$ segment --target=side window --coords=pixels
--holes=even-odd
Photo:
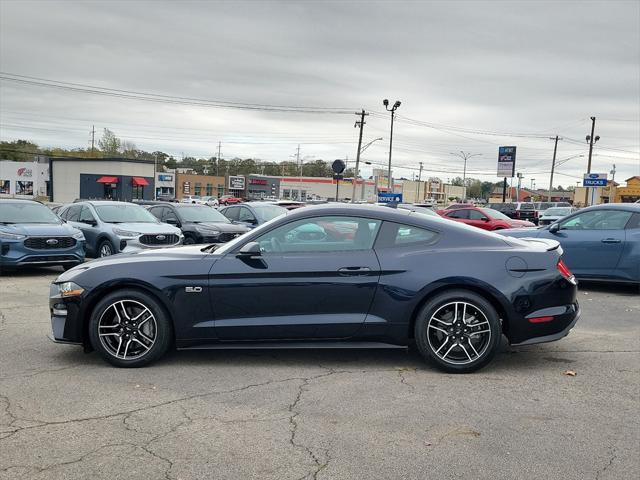
[[[229,207],[222,212],[222,213],[228,218],[233,221],[237,221],[239,216],[239,207]]]
[[[560,229],[567,230],[620,230],[624,229],[632,214],[632,212],[612,210],[593,210],[578,214],[560,224]]]
[[[80,212],[79,221],[83,222],[90,221],[88,222],[95,221],[95,220],[94,216],[90,210],[87,206],[83,206]]]
[[[176,213],[170,208],[165,207],[163,212],[162,221],[166,223],[170,223],[176,225],[179,223]]]
[[[478,211],[474,210],[468,210],[469,218],[471,220],[483,220],[484,218],[488,218],[485,215]]]
[[[67,220],[68,213],[69,209],[68,208],[60,207],[62,208],[58,209],[57,213],[59,217],[65,220]]]
[[[162,220],[162,216],[164,208],[165,207],[153,207],[149,209],[149,212],[157,218],[157,219]]]
[[[634,213],[633,215],[627,224],[625,228],[628,229],[640,229],[640,213]]]
[[[242,222],[252,222],[256,220],[255,216],[252,213],[248,208],[244,207],[239,207],[239,211],[238,220]]]
[[[319,217],[292,222],[277,228],[263,235],[257,239],[263,252],[283,253],[300,252],[333,252],[371,249],[381,224],[381,220],[354,217],[331,216],[333,217]]]
[[[79,205],[73,205],[68,208],[66,215],[67,213],[67,220],[70,221],[75,222],[79,222],[80,213],[83,206]]]
[[[451,218],[465,219],[469,219],[469,210],[465,209],[460,209],[456,210],[454,210],[450,213],[446,215]]]
[[[412,226],[393,224],[396,231],[394,242],[394,246],[410,245],[420,243],[431,244],[437,237],[437,233],[424,229]]]

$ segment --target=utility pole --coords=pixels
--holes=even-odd
[[[591,173],[592,155],[593,147],[594,143],[598,141],[600,136],[594,137],[595,126],[596,116],[590,117],[592,122],[591,133],[586,139],[589,143],[589,150],[588,159],[587,174]],[[589,187],[585,187],[585,206],[589,206]]]
[[[219,176],[219,170],[221,151],[221,143],[219,140],[218,145],[218,152],[216,164],[216,176]]]
[[[524,176],[522,173],[518,172],[517,175],[518,180],[517,191],[517,195],[516,202],[519,202],[520,200],[520,196],[521,182],[524,177]]]
[[[557,134],[555,137],[554,151],[553,154],[552,166],[551,170],[550,183],[548,195],[548,201],[550,202],[552,201],[553,179],[555,167],[557,150],[558,143],[559,137]]]
[[[612,175],[612,181],[609,187],[609,203],[612,203],[612,196],[613,190],[615,187],[615,182],[616,166],[617,165],[613,164],[613,168],[610,172]]]
[[[91,154],[92,158],[94,156],[95,148],[95,127],[96,126],[92,125],[91,138]]]
[[[419,171],[418,180],[417,197],[416,201],[421,203],[420,194],[421,179],[421,175],[423,168],[423,162],[419,162]]]
[[[363,108],[360,113],[360,121],[355,121],[354,128],[359,127],[359,137],[357,151],[356,159],[352,189],[351,199],[351,203],[355,203],[356,192],[356,188],[359,172],[359,168],[360,158],[362,146],[363,128],[365,123],[364,118],[368,115]]]

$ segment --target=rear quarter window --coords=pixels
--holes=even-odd
[[[431,245],[438,241],[439,235],[438,233],[425,228],[390,222],[384,222],[374,248],[383,248],[409,246]]]

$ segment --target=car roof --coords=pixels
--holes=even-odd
[[[16,204],[21,203],[31,203],[44,205],[43,203],[32,199],[9,198],[8,198],[0,198],[0,200],[4,203],[12,203]]]
[[[640,213],[640,205],[633,203],[607,203],[603,204],[600,204],[587,207],[579,211],[582,212],[588,210],[610,209],[617,210],[623,210],[636,212]]]

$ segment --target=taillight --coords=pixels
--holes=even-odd
[[[574,276],[562,259],[560,259],[557,264],[557,268],[561,275],[566,279],[570,281],[574,281]]]

